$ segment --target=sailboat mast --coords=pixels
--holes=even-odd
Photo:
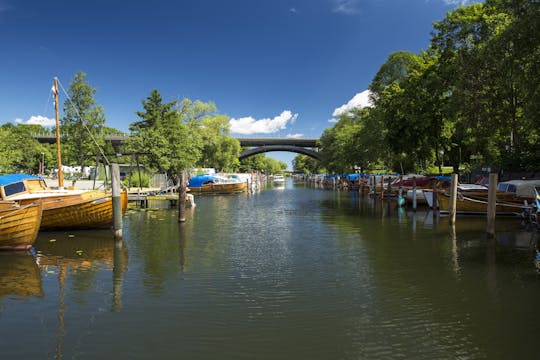
[[[61,158],[60,132],[59,123],[59,113],[58,92],[59,94],[58,87],[58,79],[56,76],[54,79],[54,94],[55,106],[56,128],[56,140],[57,148],[58,170],[58,187],[63,189],[64,183]]]

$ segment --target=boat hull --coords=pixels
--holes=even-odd
[[[464,196],[459,196],[456,200],[456,214],[473,215],[486,215],[488,202]],[[516,204],[497,202],[496,205],[496,214],[499,215],[516,216],[521,214],[526,207]],[[448,214],[450,207],[450,197],[447,193],[437,192],[437,201],[439,208],[441,214]]]
[[[237,183],[229,183],[205,184],[200,187],[190,187],[190,192],[194,194],[229,194],[240,193],[244,192],[248,190],[248,186],[247,182],[239,182]]]
[[[78,194],[47,197],[43,197],[38,200],[43,205],[43,212],[40,230],[65,229],[107,228],[113,225],[113,214],[112,195],[101,191],[86,191]],[[125,213],[127,206],[127,193],[121,193],[122,213]],[[28,200],[20,200],[23,204]]]
[[[42,210],[41,205],[35,203],[19,206],[13,203],[2,203],[0,206],[0,250],[28,250],[34,243],[38,233],[42,216]]]

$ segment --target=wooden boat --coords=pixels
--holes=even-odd
[[[248,182],[232,178],[227,178],[211,175],[198,175],[189,179],[188,187],[193,194],[232,194],[246,192],[248,189]]]
[[[498,197],[500,193],[505,195],[505,198],[509,200],[522,202],[526,200],[531,203],[535,203],[536,195],[535,188],[540,186],[540,180],[511,180],[507,181],[498,183],[497,191]]]
[[[64,189],[62,168],[59,123],[58,88],[58,79],[55,77],[52,90],[54,95],[56,118],[56,137],[58,169],[58,189],[49,188],[42,177],[24,174],[12,174],[0,176],[0,200],[16,202],[23,206],[33,203],[39,203],[42,208],[41,230],[56,229],[73,229],[110,227],[113,223],[113,217],[112,194],[99,190],[88,190]],[[122,212],[124,213],[127,207],[127,192],[121,193]]]
[[[32,203],[24,205],[9,201],[7,202],[2,201],[0,204],[0,250],[27,250],[33,245],[37,236],[40,226],[42,215],[42,208],[40,203]]]
[[[102,228],[111,226],[113,222],[112,199],[112,194],[99,190],[53,189],[49,188],[43,178],[38,176],[22,174],[12,174],[0,176],[0,200],[14,201],[23,206],[38,202],[42,207],[41,230],[62,229]],[[121,192],[122,210],[124,214],[127,207],[127,192]]]
[[[459,193],[456,202],[456,214],[479,215],[486,215],[488,202],[487,201],[469,197]],[[503,215],[518,216],[525,210],[529,208],[521,204],[498,201],[496,203],[496,215]],[[450,195],[444,192],[437,192],[437,200],[439,207],[440,214],[448,214],[450,207]]]

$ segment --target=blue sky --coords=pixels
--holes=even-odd
[[[392,51],[405,50],[417,53],[428,46],[433,22],[442,19],[447,11],[470,1],[450,0],[184,0],[126,1],[104,0],[0,0],[0,123],[46,123],[55,117],[50,95],[53,76],[58,78],[66,90],[78,70],[87,73],[87,80],[97,91],[95,98],[105,111],[107,125],[127,132],[130,123],[139,120],[134,112],[142,110],[141,101],[147,97],[152,89],[157,89],[166,101],[185,98],[215,102],[219,112],[230,116],[234,136],[318,138],[340,111],[365,102],[362,95],[378,70]],[[272,157],[289,162],[296,155],[288,153],[267,153]]]

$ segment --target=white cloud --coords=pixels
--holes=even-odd
[[[285,110],[279,115],[273,118],[274,119],[266,118],[257,120],[250,116],[237,119],[230,119],[231,133],[246,134],[254,134],[259,133],[266,134],[278,132],[280,130],[286,129],[288,123],[293,124],[296,120],[299,114],[292,114],[290,110]]]
[[[334,7],[332,11],[336,13],[342,14],[349,15],[355,14],[359,12],[359,10],[357,6],[358,2],[358,0],[334,0]]]
[[[333,113],[333,117],[338,117],[342,115],[350,113],[353,109],[358,108],[371,107],[372,104],[369,98],[370,94],[370,90],[365,90],[365,91],[358,93],[347,103],[335,109]],[[329,121],[330,122],[335,122],[338,121]]]
[[[465,5],[476,1],[470,0],[443,0],[443,1],[446,5],[453,6]],[[477,0],[476,2],[478,2]]]
[[[21,119],[20,118],[15,120],[16,123],[22,124],[26,124],[30,125],[31,124],[40,125],[45,127],[49,127],[57,125],[55,119],[51,119],[40,115],[37,116],[32,116],[26,121],[25,121]]]
[[[294,8],[291,8],[289,9],[290,13],[297,14],[298,13],[297,9],[293,7]]]
[[[295,139],[302,138],[304,135],[300,133],[295,133],[297,134],[290,134],[286,135],[286,138],[291,138]]]

